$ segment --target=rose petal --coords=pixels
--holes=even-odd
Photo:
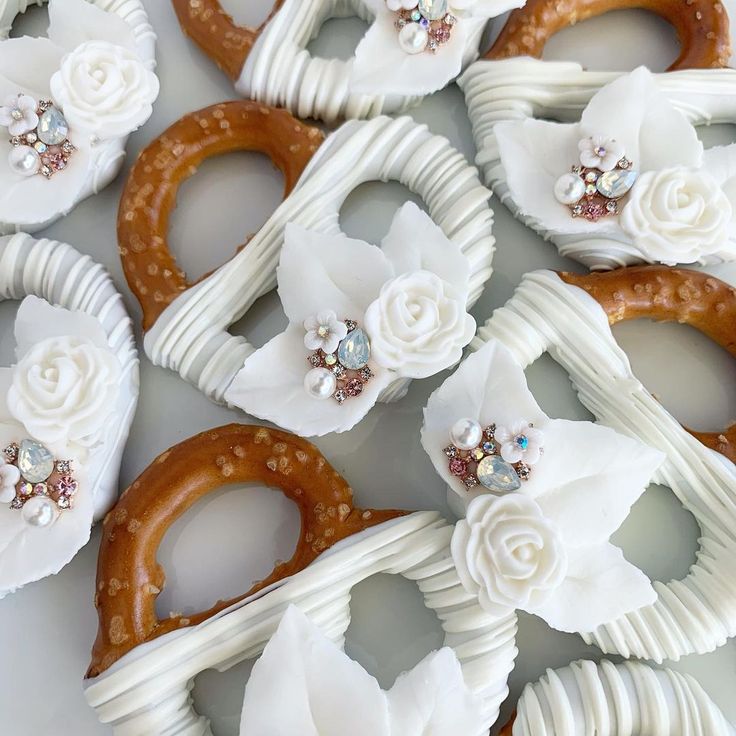
[[[552,627],[563,632],[589,633],[602,625],[655,602],[658,596],[646,575],[633,565],[625,560],[620,549],[609,543],[576,549],[570,556],[567,576],[559,587],[540,605],[527,607],[527,611],[542,618]]]
[[[351,318],[360,319],[368,306],[377,296],[381,287],[392,275],[391,266],[380,249],[363,241],[352,239],[342,234],[327,234],[308,230],[291,222],[286,228],[284,244],[277,273],[278,290],[285,313],[291,322],[300,325],[308,318],[325,309],[333,310],[340,320]]]
[[[298,733],[308,736],[388,736],[389,730],[387,701],[377,682],[357,663],[351,660],[294,606],[289,606],[277,631],[266,646],[262,655],[254,666],[245,693],[240,732],[249,736],[293,736]]]
[[[85,0],[54,0],[49,5],[49,24],[48,36],[53,42],[69,51],[90,40],[106,41],[136,52],[136,46],[133,28],[116,13],[106,11]]]
[[[380,393],[392,381],[392,374],[375,366],[374,375],[359,396],[349,398],[341,405],[331,398],[320,400],[312,398],[303,387],[304,377],[310,369],[303,341],[303,332],[300,327],[291,326],[283,333],[278,335],[248,358],[226,391],[224,398],[230,404],[239,407],[251,415],[271,421],[288,430],[304,436],[320,436],[332,432],[344,432],[356,425],[375,404]]]

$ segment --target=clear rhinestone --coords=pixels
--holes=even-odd
[[[478,480],[474,474],[468,474],[463,478],[463,482],[468,489],[473,488],[478,485]]]
[[[39,483],[46,480],[50,476],[53,471],[55,466],[54,459],[49,450],[42,444],[29,439],[24,439],[21,443],[18,455],[18,467],[24,479],[32,483]]]
[[[14,510],[18,510],[22,508],[24,504],[23,500],[17,497],[14,497],[10,504],[10,508]]]
[[[479,481],[484,487],[490,490],[500,492],[507,492],[514,491],[520,488],[521,483],[518,475],[513,467],[499,456],[495,455],[491,455],[484,458],[478,465],[476,473]]]
[[[69,128],[66,120],[63,115],[56,107],[50,106],[41,114],[37,129],[37,135],[42,142],[51,145],[61,145],[66,139],[69,132]]]
[[[421,15],[430,20],[439,20],[445,17],[448,12],[448,4],[447,0],[419,0],[418,9]]]
[[[451,445],[444,448],[443,452],[448,458],[452,459],[456,457],[458,453],[458,449],[453,445]]]
[[[26,137],[26,142],[30,144],[34,144],[37,140],[37,136],[35,133],[31,132],[26,134],[25,139]]]
[[[523,462],[519,462],[516,467],[516,470],[519,477],[522,481],[527,481],[531,474],[531,468]]]
[[[64,495],[60,495],[57,500],[57,506],[61,509],[69,509],[71,506],[71,502],[70,498]]]
[[[312,353],[308,358],[308,362],[314,367],[322,367],[322,359],[318,353]]]
[[[485,437],[489,439],[493,439],[495,434],[496,429],[496,425],[492,424],[484,428],[484,433]]]
[[[457,22],[457,18],[453,15],[448,13],[445,17],[444,19],[444,23],[449,26],[453,26]]]
[[[616,201],[613,201],[613,200],[606,203],[606,210],[610,213],[616,213],[618,208],[617,209],[617,205]]]
[[[347,396],[346,392],[342,389],[338,389],[334,394],[334,399],[339,403],[337,404],[342,404],[346,400]]]
[[[19,447],[16,443],[12,443],[3,449],[5,450],[3,451],[7,461],[11,463],[14,463],[18,457]]]
[[[623,169],[627,169],[630,168],[632,162],[625,157],[618,162],[618,166]]]
[[[353,370],[360,370],[366,366],[370,357],[370,343],[366,334],[362,329],[357,328],[352,331],[340,342],[338,350],[338,358],[345,368]]]
[[[629,170],[614,169],[601,175],[595,184],[598,192],[605,197],[611,199],[617,199],[623,197],[631,188],[634,184],[638,176],[637,172]]]
[[[348,319],[343,323],[346,325],[348,332],[350,332],[357,328],[357,322],[353,320],[349,319]]]
[[[366,367],[361,369],[359,374],[361,379],[366,382],[372,378],[373,374],[370,368]]]

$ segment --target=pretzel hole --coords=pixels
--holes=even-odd
[[[250,27],[255,28],[260,26],[268,17],[271,11],[272,3],[266,2],[243,2],[243,0],[220,0],[220,4],[225,12],[232,17],[235,23],[242,27]]]
[[[680,45],[674,28],[666,21],[648,10],[626,10],[612,11],[565,28],[551,37],[544,48],[543,59],[550,61],[576,61],[588,70],[629,71],[641,65],[645,65],[654,72],[664,71],[679,55]]]
[[[318,29],[316,34],[307,46],[307,50],[312,56],[327,59],[334,59],[347,60],[354,56],[356,48],[369,28],[368,22],[357,17],[330,17]]]
[[[0,365],[5,366],[13,365],[17,360],[15,348],[16,342],[13,327],[18,309],[20,305],[21,301],[6,300],[0,302]]]
[[[410,670],[431,652],[443,647],[444,634],[436,614],[425,606],[423,596],[414,582],[397,575],[380,574],[364,580],[351,590],[351,622],[346,633],[345,651],[354,660],[358,662],[378,680],[383,689],[390,689],[397,677],[402,673]]]
[[[14,20],[9,34],[11,38],[19,38],[24,36],[39,37],[46,37],[49,24],[49,17],[47,5],[38,5],[34,3],[29,6],[26,11],[18,14]]]
[[[530,391],[543,411],[550,417],[564,419],[580,421],[595,421],[593,414],[582,405],[567,373],[564,368],[553,359],[550,355],[546,353],[526,368],[525,373]]]
[[[736,124],[728,123],[720,123],[722,124],[704,125],[697,126],[696,130],[698,137],[706,148],[722,145],[728,145],[736,142]]]
[[[265,154],[249,151],[240,151],[208,158],[202,164],[195,175],[184,180],[177,194],[177,208],[172,214],[168,237],[171,248],[190,281],[194,281],[228,261],[252,234],[256,233],[274,210],[281,204],[284,190],[284,176]]]
[[[292,556],[299,538],[301,523],[298,507],[280,491],[255,484],[230,484],[202,498],[167,530],[158,552],[158,561],[166,573],[166,585],[155,601],[158,615],[163,621],[173,612],[186,615],[209,609],[215,602],[239,597],[256,582],[268,576],[277,561],[286,561]]]
[[[699,431],[719,431],[736,421],[736,360],[724,349],[691,326],[675,323],[656,323],[650,320],[641,319],[614,325],[613,333],[619,345],[628,354],[634,373],[678,421],[689,428]]]

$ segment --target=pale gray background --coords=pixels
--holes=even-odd
[[[59,576],[36,583],[0,602],[0,731],[17,736],[98,736],[109,734],[83,700],[81,685],[97,623],[92,601],[99,535],[95,532],[90,543]],[[290,556],[298,529],[298,515],[280,495],[263,489],[244,494],[231,487],[210,496],[171,528],[159,557],[168,572],[168,586],[159,599],[160,612],[202,610],[218,598],[238,595],[271,569],[273,560]],[[443,486],[418,442],[422,406],[445,376],[414,383],[407,397],[396,405],[378,407],[351,434],[324,438],[316,442],[334,465],[349,478],[361,506],[446,510]],[[240,153],[206,163],[198,175],[183,186],[171,233],[172,245],[189,276],[197,276],[223,262],[247,234],[256,230],[281,199],[282,178],[263,156]],[[733,359],[689,328],[640,322],[617,327],[615,334],[630,355],[637,374],[681,420],[699,429],[717,429],[736,418],[736,388]],[[389,687],[398,673],[411,666],[441,642],[439,623],[424,607],[412,583],[380,576],[355,588],[348,651]],[[203,429],[248,418],[214,405],[176,375],[154,367],[142,355],[142,388],[139,407],[123,465],[121,486],[133,480],[159,451]],[[234,97],[229,80],[183,37],[168,0],[146,0],[159,39],[158,54],[162,91],[151,121],[130,140],[128,166],[140,148],[186,112]],[[629,69],[642,62],[661,71],[677,53],[670,27],[644,12],[624,11],[582,24],[555,37],[548,47],[549,59],[575,59],[597,69]],[[667,489],[650,488],[616,538],[629,558],[657,580],[683,577],[694,558],[698,527]],[[540,267],[575,268],[495,202],[497,249],[493,276],[473,313],[480,322],[508,299],[524,272]],[[137,323],[140,309],[124,283],[116,248],[115,219],[122,178],[98,197],[89,200],[45,233],[90,254],[110,269]],[[552,632],[538,619],[521,616],[517,667],[511,677],[512,700],[526,681],[538,678],[544,671],[583,656],[601,657],[577,637]],[[194,693],[199,711],[211,716],[217,736],[237,734],[242,694],[251,664],[245,663],[224,674],[208,672],[198,676]],[[354,192],[341,212],[346,233],[378,242],[407,192],[400,185],[369,184]],[[674,667],[694,674],[732,720],[736,722],[736,647],[732,642],[710,655],[685,659]],[[411,114],[446,136],[471,160],[475,153],[462,94],[453,86],[427,100]],[[528,371],[531,386],[545,409],[553,416],[589,418],[571,390],[567,377],[550,359],[542,359]],[[260,345],[286,324],[274,294],[259,301],[237,328]],[[349,55],[363,31],[363,23],[353,19],[328,22],[311,48],[322,55]],[[266,14],[268,0],[222,0],[240,22],[258,23]],[[11,325],[17,304],[0,304],[0,362],[12,363]],[[15,33],[42,34],[47,12],[35,9],[17,22]],[[736,140],[732,126],[704,132],[710,142]],[[713,271],[736,282],[735,266]]]

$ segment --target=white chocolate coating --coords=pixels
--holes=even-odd
[[[0,300],[20,300],[29,295],[33,295],[70,310],[83,312],[97,319],[107,335],[110,348],[114,351],[123,370],[121,389],[128,397],[125,414],[113,416],[117,432],[110,446],[88,471],[89,478],[94,479],[92,490],[95,501],[95,520],[101,519],[118,497],[118,478],[123,452],[135,411],[139,388],[139,363],[131,321],[126,311],[123,300],[107,271],[88,256],[83,255],[67,244],[45,239],[36,240],[23,232],[15,235],[0,237]]]
[[[467,686],[482,699],[486,715],[481,732],[462,736],[486,736],[508,691],[507,682],[517,651],[515,646],[516,620],[514,613],[497,620],[482,611],[475,597],[463,591],[448,548],[453,528],[435,512],[420,512],[386,523],[341,542],[300,573],[193,628],[184,629],[134,649],[101,675],[86,683],[86,698],[103,723],[112,724],[115,736],[212,736],[208,721],[194,712],[189,694],[196,674],[210,667],[223,671],[240,661],[259,656],[289,604],[297,605],[336,642],[342,643],[350,621],[350,590],[355,584],[377,573],[397,574],[415,581],[424,595],[425,605],[436,612],[446,633],[445,644],[452,647],[459,658]]]
[[[558,670],[549,670],[538,682],[527,685],[518,703],[517,716],[512,732],[514,736],[589,736],[708,736],[734,736],[736,731],[698,683],[691,677],[666,669],[656,669],[642,663],[628,662],[617,665],[605,660],[599,664],[589,661],[579,661]]]
[[[586,71],[576,62],[551,62],[521,57],[497,61],[478,61],[469,67],[458,81],[465,95],[478,154],[476,160],[487,184],[518,219],[555,244],[561,255],[572,258],[595,270],[605,270],[645,262],[647,258],[622,234],[621,238],[608,235],[554,234],[548,232],[533,218],[521,215],[511,196],[501,161],[494,129],[498,122],[537,118],[576,123],[594,93],[624,73]],[[732,94],[736,80],[736,69],[704,69],[669,72],[654,75],[655,80],[673,104],[694,126],[736,122],[736,97]],[[717,254],[701,258],[700,262],[718,262],[724,259]]]
[[[274,288],[286,223],[291,222],[326,233],[339,232],[339,211],[347,196],[360,184],[375,180],[400,182],[425,200],[429,214],[471,262],[469,307],[477,300],[492,271],[491,266],[495,242],[491,233],[494,216],[487,202],[491,193],[480,183],[476,170],[442,137],[431,134],[426,127],[407,117],[396,119],[381,117],[368,121],[348,121],[321,145],[289,197],[281,204],[243,250],[207,278],[175,299],[164,311],[144,339],[144,348],[153,363],[176,371],[214,401],[222,402],[224,393],[254,348],[243,337],[230,335],[226,329],[243,316],[257,298]],[[388,388],[381,400],[395,400],[404,394],[409,382],[401,380]]]
[[[528,272],[512,298],[481,327],[471,347],[478,348],[485,341],[495,337],[508,346],[524,369],[546,351],[568,372],[582,404],[605,425],[663,451],[668,456],[652,481],[669,487],[697,521],[702,531],[697,560],[684,580],[653,583],[659,597],[655,603],[602,626],[593,632],[580,632],[587,643],[594,643],[604,652],[661,661],[665,659],[676,660],[687,654],[710,652],[736,634],[736,587],[733,572],[736,555],[736,467],[724,457],[706,447],[686,431],[634,375],[627,356],[615,342],[604,309],[583,290],[565,283],[553,271]]]

